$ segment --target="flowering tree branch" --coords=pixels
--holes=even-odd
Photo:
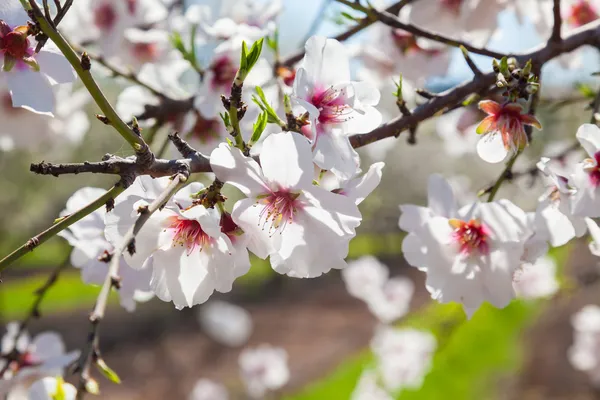
[[[138,210],[139,215],[134,224],[125,235],[121,244],[110,257],[109,269],[93,310],[89,318],[91,327],[86,346],[75,368],[75,372],[80,374],[77,393],[77,399],[83,399],[85,394],[90,391],[90,367],[98,360],[99,356],[98,340],[99,334],[99,326],[100,322],[104,317],[109,295],[112,288],[119,289],[120,283],[119,270],[120,260],[126,251],[131,254],[135,253],[135,240],[136,236],[154,212],[162,208],[167,201],[184,185],[187,180],[188,174],[184,173],[178,173],[173,178],[170,183],[165,189],[150,205],[142,207]]]
[[[151,160],[152,156],[150,151],[147,145],[139,134],[137,133],[122,120],[108,101],[94,79],[90,72],[91,65],[89,56],[85,53],[80,59],[75,52],[60,33],[54,28],[53,28],[40,9],[35,0],[29,0],[32,10],[32,16],[39,25],[41,31],[53,41],[67,59],[98,106],[102,111],[107,119],[108,124],[114,127],[131,146],[140,157],[139,159],[145,161]]]
[[[337,40],[341,42],[346,40],[365,29],[377,22],[378,22],[378,19],[367,16],[361,20],[358,24],[346,31],[334,37]],[[291,67],[302,59],[305,53],[303,49],[298,52],[288,57],[280,63],[281,65]],[[385,11],[391,14],[396,14],[405,6],[415,0],[401,0],[387,7]]]
[[[466,42],[446,37],[420,28],[414,25],[404,23],[395,15],[387,11],[379,11],[372,7],[366,7],[357,2],[349,0],[335,0],[341,3],[364,13],[369,17],[375,20],[383,23],[391,27],[401,29],[410,33],[416,36],[432,40],[441,43],[455,47],[463,47],[473,53],[501,59],[505,54],[474,46]]]

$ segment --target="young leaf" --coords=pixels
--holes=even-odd
[[[586,98],[590,98],[591,99],[595,98],[596,94],[596,92],[589,85],[582,83],[576,83],[576,87],[579,92]]]
[[[116,372],[109,367],[102,358],[98,358],[96,361],[96,366],[105,377],[114,383],[119,384],[122,382]]]
[[[256,121],[253,126],[253,134],[248,145],[251,146],[259,140],[263,132],[267,125],[268,117],[268,116],[267,112],[261,112],[258,117]]]

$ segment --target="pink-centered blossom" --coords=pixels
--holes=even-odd
[[[578,130],[576,136],[584,149],[588,153],[589,157],[576,165],[573,173],[569,178],[569,184],[574,188],[575,192],[572,197],[572,212],[575,216],[596,218],[594,217],[600,217],[600,128],[592,124],[583,124]]]
[[[32,36],[28,36],[27,23],[30,19],[18,1],[6,0],[0,0],[0,63],[3,67],[0,73],[0,77],[9,89],[14,107],[21,107],[33,112],[52,116],[55,109],[55,97],[52,87],[56,85],[73,82],[76,78],[76,74],[66,59],[52,42],[48,41],[39,53],[35,53],[37,42]]]
[[[477,145],[477,151],[480,157],[485,161],[492,163],[500,162],[505,159],[507,155],[524,149],[528,144],[528,139],[525,130],[525,126],[528,125],[541,129],[541,124],[534,116],[524,113],[521,105],[514,103],[510,103],[500,104],[491,100],[484,100],[479,103],[479,108],[489,115],[483,119],[476,129],[477,133],[483,135]]]
[[[333,193],[312,184],[313,168],[311,148],[306,138],[296,133],[278,133],[269,135],[265,140],[259,157],[260,165],[252,158],[244,156],[240,150],[228,144],[222,144],[212,152],[210,159],[213,172],[222,181],[236,186],[247,198],[240,200],[234,205],[232,213],[233,220],[249,237],[248,248],[261,259],[270,256],[270,262],[275,271],[297,277],[317,277],[333,268],[341,269],[346,266],[345,258],[348,251],[348,242],[355,234],[355,229],[360,223],[361,215],[353,199]]]
[[[163,301],[173,302],[178,309],[205,302],[215,290],[221,292],[230,292],[234,279],[248,272],[250,266],[243,235],[237,237],[239,241],[235,247],[227,233],[223,232],[220,223],[220,215],[214,210],[193,204],[190,196],[202,189],[202,184],[192,183],[179,191],[167,204],[163,209],[154,213],[136,236],[134,255],[125,254],[125,260],[132,268],[140,270],[151,269],[150,288]],[[169,177],[156,179],[145,176],[137,179],[117,200],[114,208],[106,217],[106,236],[111,243],[118,246],[128,230],[137,219],[139,207],[150,204],[168,185]]]
[[[300,68],[296,72],[293,91],[293,99],[309,113],[311,125],[314,159],[315,163],[324,170],[330,170],[343,178],[349,178],[355,174],[358,168],[358,156],[349,142],[347,134],[366,133],[381,124],[381,115],[374,107],[379,102],[380,94],[376,88],[365,82],[351,81],[350,72],[349,55],[344,45],[335,40],[313,35],[306,43],[305,48],[306,52]]]
[[[49,400],[47,399],[76,400],[77,390],[72,384],[64,382],[63,378],[50,377],[46,377],[33,383],[29,389],[27,395],[27,400]]]

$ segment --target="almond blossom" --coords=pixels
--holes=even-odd
[[[365,82],[355,82],[350,80],[349,53],[342,44],[335,40],[313,35],[306,43],[305,48],[306,52],[300,68],[296,72],[293,95],[294,100],[309,113],[312,133],[308,135],[313,139],[314,162],[323,169],[331,171],[343,178],[350,178],[355,174],[358,167],[358,155],[351,146],[347,134],[366,133],[381,124],[381,115],[374,107],[379,101],[380,95],[377,89]]]
[[[383,383],[386,389],[391,392],[397,392],[403,389],[418,389],[422,384],[425,376],[430,370],[432,363],[432,358],[437,346],[436,339],[431,333],[414,329],[398,329],[387,326],[380,326],[371,342],[371,348],[376,357],[378,365],[377,370],[380,374]]]
[[[236,248],[227,233],[223,232],[220,223],[220,216],[213,210],[192,203],[191,194],[198,192],[203,186],[194,182],[178,192],[163,209],[154,213],[136,236],[134,255],[125,254],[125,259],[132,268],[140,270],[150,268],[152,272],[150,287],[161,300],[174,303],[177,309],[181,309],[205,302],[215,290],[222,292],[230,292],[234,279],[248,272],[250,265],[247,254],[238,254],[238,249],[245,253],[245,244]],[[137,179],[118,199],[113,210],[107,214],[105,234],[109,241],[115,245],[120,244],[129,228],[134,224],[140,207],[147,205],[159,195],[168,184],[169,177],[155,179],[145,176]]]
[[[84,0],[75,2],[61,23],[61,27],[71,40],[77,43],[92,42],[97,45],[103,55],[108,58],[117,58],[128,53],[130,44],[125,33],[127,29],[145,26],[165,20],[167,16],[167,10],[161,0]]]
[[[76,78],[75,72],[67,60],[52,42],[48,41],[39,53],[35,53],[37,42],[28,30],[27,23],[30,19],[18,1],[8,0],[0,0],[0,62],[3,66],[0,72],[0,78],[9,89],[14,107],[21,107],[39,114],[52,116],[55,109],[55,98],[52,86],[73,82]]]
[[[196,382],[192,391],[188,397],[188,400],[228,400],[229,396],[226,388],[222,384],[212,381],[208,379],[201,379]]]
[[[550,242],[553,247],[562,246],[575,237],[580,237],[584,235],[586,231],[585,223],[583,218],[574,216],[571,212],[571,201],[574,190],[568,186],[568,181],[566,177],[559,174],[549,158],[542,157],[537,166],[546,176],[548,184],[548,189],[545,194],[540,197],[538,206],[536,212],[535,223],[539,228],[547,231],[550,238]]]
[[[600,306],[589,304],[572,316],[571,321],[574,330],[573,343],[568,352],[568,357],[572,366],[576,369],[586,373],[594,385],[600,385],[600,350],[599,346],[600,342]]]
[[[444,141],[444,148],[447,154],[454,157],[461,157],[467,154],[475,152],[478,137],[476,133],[476,125],[478,122],[479,112],[469,108],[452,111],[452,112],[442,115],[437,119],[436,130],[438,134]]]
[[[534,263],[524,263],[515,273],[513,279],[513,286],[518,297],[526,299],[530,299],[545,298],[551,296],[557,292],[559,288],[559,284],[556,278],[556,265],[553,259],[547,256],[542,256]]]
[[[368,306],[370,311],[383,323],[390,323],[404,316],[408,311],[411,298],[414,291],[414,285],[410,279],[403,277],[395,277],[389,278],[389,272],[388,268],[374,257],[370,256],[365,256],[349,263],[347,268],[342,271],[342,276],[347,289],[350,294],[364,301]]]
[[[522,260],[533,261],[546,250],[545,237],[537,238],[531,229],[528,216],[518,207],[507,200],[489,203],[476,203],[464,207],[457,212],[454,207],[454,196],[446,183],[438,186],[442,189],[430,190],[430,208],[408,205],[400,206],[403,213],[400,220],[400,228],[410,233],[403,241],[402,247],[407,262],[427,274],[426,286],[432,297],[442,303],[454,301],[461,303],[468,316],[472,315],[485,300],[496,306],[500,308],[505,307],[515,295],[512,285],[513,274],[521,264]]]
[[[325,188],[335,193],[343,195],[354,200],[357,206],[378,187],[381,181],[383,168],[386,164],[382,162],[378,162],[371,165],[366,173],[360,176],[360,169],[355,176],[347,180],[341,179],[333,173],[327,173],[321,174],[320,185]]]
[[[333,193],[312,184],[313,168],[310,144],[304,137],[294,132],[270,134],[265,140],[259,157],[260,165],[253,159],[245,156],[239,149],[223,143],[212,152],[210,159],[212,169],[218,179],[239,188],[246,197],[234,205],[232,213],[233,220],[249,237],[248,248],[255,254],[263,259],[269,256],[273,269],[280,273],[302,278],[317,277],[333,268],[340,269],[345,268],[349,241],[355,234],[355,229],[360,223],[361,215],[353,199]]]
[[[349,400],[393,400],[393,397],[385,390],[379,386],[378,377],[375,371],[366,371],[361,374],[361,376]]]
[[[497,27],[497,15],[506,7],[507,1],[503,0],[420,0],[411,5],[407,13],[407,17],[410,22],[420,27],[446,35],[464,37],[477,45],[485,45]]]
[[[212,339],[226,346],[233,347],[237,347],[246,343],[252,332],[253,328],[253,324],[252,319],[248,311],[238,306],[222,301],[214,300],[205,304],[200,310],[198,315],[200,324],[206,334]]]
[[[91,284],[102,285],[108,272],[110,257],[114,250],[114,246],[106,240],[104,233],[105,225],[104,219],[107,213],[104,208],[100,208],[70,226],[67,230],[61,231],[58,235],[66,239],[73,248],[70,258],[71,264],[75,267],[81,269],[82,278],[85,283]],[[146,301],[152,297],[150,290],[151,271],[149,269],[137,270],[130,267],[122,257],[120,261],[119,276],[121,280],[118,292],[121,305],[130,312],[134,311],[136,307],[136,302]],[[65,208],[60,214],[61,218],[70,215],[103,195],[107,191],[99,188],[85,187],[75,192],[68,200]]]
[[[514,103],[508,103],[500,104],[491,100],[479,101],[479,108],[489,115],[481,121],[476,130],[478,134],[483,134],[477,145],[477,154],[485,161],[491,163],[497,163],[503,161],[509,153],[514,153],[524,149],[528,144],[528,139],[525,130],[525,125],[531,125],[541,130],[541,123],[532,115],[528,114],[524,114],[521,105]]]
[[[6,372],[0,381],[0,395],[4,396],[17,387],[25,384],[31,379],[62,375],[64,369],[79,357],[79,351],[66,352],[64,343],[59,335],[53,332],[46,332],[38,334],[32,339],[26,330],[19,335],[19,323],[12,322],[7,325],[7,333],[2,337],[1,346],[1,353],[5,355],[12,354],[17,357],[9,361],[3,357],[0,361],[0,369],[4,369],[9,362]]]
[[[76,400],[77,390],[71,383],[65,383],[62,378],[47,377],[33,383],[29,389],[27,400],[48,400],[50,399],[71,400]]]
[[[261,345],[253,348],[247,348],[242,351],[238,360],[242,379],[246,387],[248,393],[252,398],[263,399],[268,392],[280,389],[289,381],[290,375],[287,352],[283,349],[266,344]]]
[[[588,154],[590,158],[586,159],[575,167],[574,173],[569,177],[569,183],[575,188],[575,192],[572,198],[572,213],[577,216],[590,217],[600,217],[600,128],[592,124],[583,124],[578,130],[576,136],[582,146]]]

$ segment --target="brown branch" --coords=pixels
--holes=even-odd
[[[203,157],[200,153],[189,145],[184,139],[179,136],[178,132],[174,132],[173,134],[168,134],[168,138],[173,144],[177,149],[182,156],[186,158],[190,158]]]
[[[398,117],[365,134],[357,134],[349,137],[353,147],[357,148],[388,137],[395,136],[412,126],[435,115],[440,112],[461,102],[472,93],[478,93],[495,84],[496,75],[491,72],[472,79],[440,94],[435,98],[412,111],[412,115]],[[575,31],[561,42],[552,46],[544,46],[529,52],[516,56],[520,63],[525,63],[530,58],[535,65],[542,65],[560,55],[574,50],[585,45],[600,45],[600,21],[596,21]]]
[[[339,2],[364,13],[368,16],[393,28],[401,29],[414,35],[420,37],[455,47],[463,47],[472,53],[483,55],[500,59],[508,54],[506,54],[474,46],[466,42],[446,37],[442,35],[425,30],[411,24],[407,24],[402,22],[399,17],[386,11],[380,11],[374,8],[366,7],[357,2],[350,0],[335,0]]]
[[[561,38],[562,20],[561,11],[560,0],[553,0],[553,27],[551,35],[549,39],[549,42],[559,43],[562,39]]]
[[[120,260],[126,250],[130,253],[135,252],[135,238],[146,222],[150,219],[151,215],[162,207],[181,187],[187,181],[188,173],[178,173],[173,178],[169,185],[164,190],[151,204],[146,207],[138,209],[139,215],[134,224],[124,236],[121,244],[115,251],[111,258],[109,268],[101,290],[98,296],[94,309],[89,318],[91,326],[87,341],[87,344],[75,368],[75,372],[80,374],[77,393],[77,400],[83,399],[88,387],[88,383],[90,379],[90,369],[93,363],[97,361],[99,356],[99,347],[98,343],[99,333],[99,325],[104,316],[110,292],[112,288],[118,289],[120,280],[119,273]]]
[[[358,24],[346,31],[341,33],[333,38],[341,42],[346,40],[370,26],[377,22],[377,19],[366,17],[361,20]],[[296,53],[288,57],[279,64],[283,66],[290,67],[304,58],[304,48]],[[402,0],[393,4],[384,10],[391,14],[398,14],[402,8],[415,0]]]

